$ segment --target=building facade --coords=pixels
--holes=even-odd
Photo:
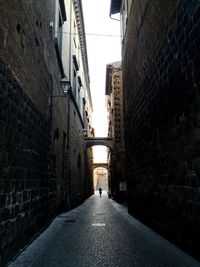
[[[92,175],[92,150],[84,150],[84,133],[92,134],[91,118],[92,108],[85,36],[81,1],[58,0],[10,1],[2,0],[0,6],[0,107],[0,241],[0,266],[4,266],[17,252],[60,211],[72,208],[78,205],[93,192]]]
[[[199,189],[200,183],[200,168],[199,161],[200,157],[199,142],[199,102],[200,68],[199,59],[200,51],[199,46],[200,30],[200,1],[175,0],[165,1],[127,1],[111,0],[110,16],[120,11],[121,19],[122,41],[122,60],[125,115],[125,140],[126,162],[126,175],[128,182],[128,198],[129,212],[141,219],[158,231],[198,257],[198,241],[200,237],[200,193]]]
[[[109,187],[109,194],[111,194],[113,198],[119,201],[126,201],[126,184],[124,162],[125,153],[124,148],[124,125],[123,98],[122,81],[122,77],[121,62],[115,62],[107,65],[106,70],[106,92],[105,90],[107,107],[108,117],[108,137],[113,137],[113,148],[112,150],[108,148],[108,161],[109,171],[108,175]]]

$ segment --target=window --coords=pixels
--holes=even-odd
[[[74,36],[73,39],[75,48],[77,48],[76,39]]]
[[[73,39],[75,48],[77,48],[77,33],[76,22],[74,21],[73,25],[74,27],[73,32],[74,36]]]
[[[125,36],[126,29],[128,18],[128,2],[129,1],[125,0],[123,2],[121,14],[121,20],[120,18],[121,24],[121,26],[122,38],[126,37]]]
[[[75,99],[78,100],[76,99],[78,92],[77,93],[78,88],[78,78],[77,73],[79,69],[79,64],[77,60],[76,55],[73,55],[73,94]]]
[[[67,20],[66,16],[66,12],[65,7],[64,0],[59,0],[58,2],[57,0],[56,11],[55,32],[55,37],[57,38],[57,42],[59,53],[60,51],[60,56],[62,56],[62,47],[63,29],[63,25],[66,20]]]
[[[73,65],[73,89],[72,87],[73,91],[73,94],[75,99],[76,99],[76,95],[77,85],[77,74],[76,69]]]
[[[67,20],[65,7],[64,0],[57,0],[56,2],[56,6],[55,23],[55,46],[58,62],[59,67],[61,72],[61,75],[64,76],[64,73],[62,61],[62,48],[63,30],[63,25],[66,20]]]
[[[57,31],[57,43],[59,52],[61,57],[62,57],[62,44],[63,32],[62,34],[63,30],[63,23],[62,18],[60,12],[58,16],[58,21],[57,26],[58,24]]]

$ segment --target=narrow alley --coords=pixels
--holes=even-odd
[[[97,193],[84,202],[82,205],[75,209],[57,216],[50,225],[31,245],[27,247],[9,267],[52,267],[50,266],[77,267],[119,267],[146,267],[150,266],[165,267],[187,267],[195,267],[200,266],[198,262],[183,252],[175,246],[157,234],[128,214],[125,207],[108,198],[105,191],[101,198]]]
[[[58,267],[119,267],[191,267],[200,266],[200,56],[200,0],[14,0],[0,0],[0,267]],[[104,191],[102,198],[94,190]]]

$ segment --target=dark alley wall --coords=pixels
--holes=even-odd
[[[56,212],[57,208],[57,189],[54,165],[51,160],[51,128],[52,124],[50,108],[47,95],[50,89],[53,85],[53,64],[49,60],[50,54],[55,60],[54,49],[48,44],[52,42],[51,33],[46,31],[47,26],[43,16],[48,20],[52,19],[53,12],[45,12],[46,7],[45,3],[41,4],[37,0],[33,5],[32,1],[1,1],[0,6],[0,109],[0,241],[0,266],[3,266],[21,248],[48,222]],[[54,1],[49,1],[49,11],[52,7]],[[56,74],[59,75],[58,69]]]
[[[69,174],[69,187],[70,203],[70,207],[75,207],[79,205],[88,197],[91,196],[93,187],[92,177],[91,170],[91,164],[88,159],[91,159],[91,155],[85,155],[90,152],[85,150],[84,145],[83,130],[84,126],[79,113],[78,108],[73,98],[70,104],[70,127],[69,134],[70,138],[69,153],[69,167],[70,165],[68,176]]]
[[[86,170],[85,153],[83,146],[83,123],[72,95],[61,98],[52,98],[48,96],[53,93],[61,94],[61,88],[60,81],[62,77],[58,64],[53,35],[50,24],[55,18],[55,0],[49,0],[25,0],[11,1],[1,0],[0,5],[0,127],[0,266],[4,266],[21,249],[45,226],[49,223],[54,216],[62,210],[72,208],[78,205],[91,194],[92,183],[85,185]],[[70,132],[68,125],[70,116]]]
[[[126,37],[123,47],[123,62],[125,106],[125,131],[126,153],[126,164],[128,184],[129,212],[138,217],[198,257],[198,244],[200,236],[200,102],[200,51],[199,47],[200,39],[200,1],[155,1],[145,1],[145,6],[139,6],[139,2],[134,0],[128,22]]]
[[[50,128],[48,123],[27,95],[23,91],[19,84],[2,62],[0,64],[0,103],[1,107],[0,112],[0,189],[0,236],[1,244],[0,248],[2,260],[2,264],[14,254],[18,248],[22,248],[29,238],[35,234],[52,216],[55,212],[56,196],[56,183],[54,173],[50,166],[50,151],[51,145]]]

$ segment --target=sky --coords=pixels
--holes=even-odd
[[[107,116],[105,102],[105,88],[106,68],[106,64],[118,61],[121,59],[120,21],[112,20],[109,16],[110,4],[110,0],[82,0],[82,2],[84,17],[87,47],[88,61],[89,65],[90,79],[90,87],[93,105],[93,126],[95,129],[95,137],[107,137]],[[95,146],[93,150],[94,152],[94,162],[106,162],[106,148],[101,146]]]

